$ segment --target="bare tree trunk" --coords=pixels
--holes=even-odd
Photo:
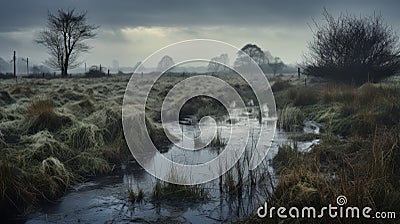
[[[69,61],[67,57],[65,61],[66,62],[64,62],[62,75],[63,77],[67,77],[68,75],[67,70],[68,72],[68,65]]]

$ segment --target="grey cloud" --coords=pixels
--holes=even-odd
[[[265,26],[290,26],[305,25],[311,18],[319,15],[323,6],[333,10],[337,9],[346,10],[359,9],[385,11],[398,18],[397,13],[393,13],[393,8],[398,9],[400,5],[398,1],[391,0],[381,1],[377,9],[375,1],[342,1],[312,0],[300,1],[296,0],[284,1],[262,1],[258,0],[242,1],[230,1],[226,0],[218,1],[207,0],[199,1],[185,1],[181,0],[163,1],[159,0],[135,1],[108,1],[104,0],[64,1],[45,0],[33,1],[14,0],[1,3],[0,11],[0,31],[8,31],[26,27],[43,26],[45,22],[47,10],[54,11],[60,8],[75,8],[79,10],[87,10],[90,22],[101,25],[106,28],[145,26],[179,26],[184,27],[208,25]]]

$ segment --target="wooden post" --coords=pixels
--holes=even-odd
[[[110,70],[108,68],[107,73],[107,75],[110,76]]]
[[[85,63],[85,74],[87,72],[86,61]]]
[[[305,88],[307,85],[307,76],[305,76],[304,80]]]
[[[14,51],[13,58],[13,72],[15,79],[16,77],[16,51]]]
[[[300,81],[300,73],[301,75],[300,67],[298,67],[298,78]]]
[[[14,51],[13,58],[13,71],[16,82],[17,83],[16,68],[16,51]]]
[[[27,66],[27,76],[29,76],[29,61],[28,56],[26,60]]]

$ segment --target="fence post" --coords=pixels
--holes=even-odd
[[[301,75],[300,67],[298,67],[298,78],[300,81],[300,73]]]

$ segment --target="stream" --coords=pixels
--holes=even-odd
[[[42,206],[36,211],[28,215],[27,222],[32,224],[43,223],[156,223],[209,223],[232,222],[245,215],[254,213],[255,209],[263,203],[265,196],[261,195],[253,197],[243,193],[243,200],[238,201],[219,191],[218,179],[204,184],[211,197],[205,201],[191,202],[168,200],[154,202],[151,197],[156,180],[135,162],[122,165],[120,171],[109,175],[98,177],[86,182],[75,185],[70,191],[58,200]],[[165,156],[181,163],[194,164],[205,162],[218,156],[218,150],[206,149],[192,151],[184,150],[173,145],[168,151],[162,154],[157,154],[148,163],[155,163],[158,156]],[[288,137],[291,133],[276,131],[274,139],[267,157],[258,169],[266,169],[273,174],[273,169],[268,162],[276,155],[279,145],[288,143]],[[143,202],[133,204],[129,201],[127,191],[129,185],[137,192],[138,187],[143,189],[145,193]],[[305,125],[304,132],[310,132],[315,133],[319,131],[318,125],[311,122]],[[319,142],[315,140],[307,142],[298,142],[299,150],[307,151],[311,145]],[[196,132],[196,127],[189,125],[182,125],[183,133],[189,136]],[[220,130],[222,137],[226,136],[226,130],[234,124],[223,124]],[[257,118],[253,118],[249,121],[256,132],[259,125]],[[240,139],[239,136],[231,136],[231,140]],[[259,144],[271,144],[271,142],[259,142]],[[269,188],[267,183],[261,187]],[[182,144],[194,144],[192,141]],[[239,120],[234,126],[241,124]],[[274,131],[269,129],[262,131]],[[175,130],[169,130],[173,134]],[[270,180],[263,181],[270,182]]]

